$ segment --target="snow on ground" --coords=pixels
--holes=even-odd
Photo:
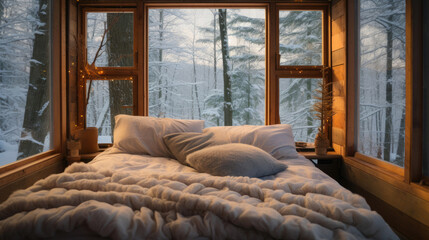
[[[3,166],[10,163],[15,162],[17,158],[18,148],[18,144],[14,145],[8,143],[0,140],[0,144],[2,151],[1,153],[0,151],[0,166]]]

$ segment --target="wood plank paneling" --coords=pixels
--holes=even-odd
[[[334,96],[333,99],[333,108],[334,112],[345,112],[345,98],[342,96]],[[344,120],[345,122],[345,119]]]
[[[384,220],[394,229],[401,239],[429,239],[429,227],[423,224],[390,205],[384,201],[378,198],[372,194],[354,184],[347,181],[343,181],[342,184],[349,189],[355,193],[362,195],[370,206],[372,210],[376,211],[383,216]]]
[[[333,117],[333,127],[340,128],[344,130],[345,128],[345,112],[343,111],[337,111]]]
[[[337,50],[345,47],[345,37],[346,39],[345,32],[345,27],[346,29],[345,22],[345,16],[341,16],[332,22],[332,51],[336,51]]]
[[[342,147],[345,143],[345,133],[344,129],[340,128],[333,127],[332,130],[332,141],[336,144]]]
[[[337,50],[333,52],[332,53],[332,67],[337,66],[345,63],[345,61],[346,53],[344,48],[342,48]]]
[[[59,173],[63,171],[66,164],[62,161],[58,161],[48,166],[42,168],[38,171],[28,174],[25,175],[25,177],[22,177],[14,181],[8,183],[0,188],[0,203],[6,200],[10,194],[19,189],[24,189],[30,186],[40,179],[44,178],[50,175],[50,174]]]
[[[332,10],[332,19],[335,20],[340,17],[343,16],[345,16],[345,6],[346,2],[343,0],[339,0],[337,1],[333,1]]]
[[[333,109],[336,114],[332,117],[332,141],[334,148],[338,153],[343,154],[344,152],[346,141],[346,97],[346,76],[345,72],[346,54],[346,1],[344,0],[338,0],[332,2],[332,46],[332,80],[333,84],[332,88],[334,101],[333,104]]]
[[[345,87],[346,85],[345,70],[345,66],[342,64],[343,65],[339,65],[332,68],[332,72],[333,92],[333,96],[338,96],[345,97],[346,95]]]
[[[429,202],[416,195],[415,188],[404,182],[400,178],[396,179],[395,176],[389,176],[387,172],[374,174],[376,170],[362,169],[367,167],[350,159],[346,158],[344,160],[345,163],[342,168],[342,176],[350,182],[361,188],[395,208],[398,209],[407,216],[422,224],[424,229],[428,229],[429,215]],[[410,232],[409,222],[404,219],[399,219],[399,224],[403,225],[404,235],[415,234],[429,234],[426,232],[422,232],[414,233]],[[426,195],[428,194],[423,192],[419,195]],[[428,239],[426,238],[415,238],[418,239]]]

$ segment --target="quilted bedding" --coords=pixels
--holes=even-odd
[[[221,239],[398,239],[379,214],[371,210],[363,198],[350,192],[328,177],[304,159],[282,160],[289,166],[286,170],[276,175],[261,179],[244,177],[218,177],[200,173],[171,159],[144,155],[114,154],[106,152],[88,164],[76,163],[68,167],[64,173],[53,175],[38,182],[28,189],[15,192],[9,199],[0,206],[0,239],[45,238],[56,238],[77,232],[83,229],[94,236],[116,239],[191,239],[198,238]]]

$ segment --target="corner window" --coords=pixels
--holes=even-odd
[[[2,166],[39,153],[51,150],[53,145],[51,140],[53,132],[52,125],[52,107],[51,46],[51,9],[52,1],[41,0],[36,2],[30,1],[21,2],[11,1],[3,1],[0,5],[0,120],[0,166]]]
[[[359,97],[359,134],[358,151],[366,155],[389,162],[403,168],[405,155],[405,49],[406,45],[405,32],[405,0],[376,1],[360,0],[360,48]]]

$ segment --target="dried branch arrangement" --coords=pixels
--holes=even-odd
[[[315,93],[314,97],[317,101],[313,105],[312,110],[316,119],[320,120],[320,125],[318,133],[315,140],[316,152],[318,154],[326,154],[326,150],[329,146],[328,131],[330,125],[332,121],[332,117],[335,113],[333,110],[333,105],[332,82],[327,82],[327,78],[330,69],[326,67],[327,68],[323,68],[323,80],[319,83],[319,87],[315,90],[316,94]]]

